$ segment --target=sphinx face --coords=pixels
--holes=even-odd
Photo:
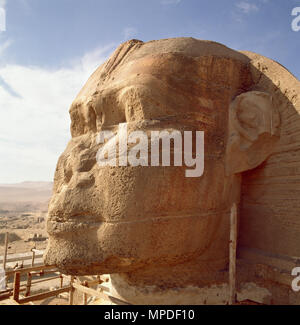
[[[63,271],[70,274],[97,274],[130,272],[154,263],[158,265],[173,265],[204,256],[208,259],[224,259],[227,253],[224,237],[220,236],[220,228],[228,230],[230,207],[239,195],[239,186],[236,182],[236,176],[225,176],[225,159],[228,112],[231,94],[224,94],[223,75],[217,73],[219,79],[210,80],[209,63],[182,55],[166,54],[147,56],[125,63],[116,69],[99,85],[101,69],[93,75],[75,100],[70,110],[72,138],[58,162],[55,177],[54,193],[50,204],[47,224],[50,241],[45,258],[46,264],[55,264]],[[95,158],[102,145],[97,142],[97,134],[101,131],[111,130],[119,140],[119,123],[127,123],[128,132],[142,131],[149,135],[153,131],[180,131],[183,137],[185,131],[204,131],[204,174],[200,177],[186,177],[186,171],[196,167],[180,166],[171,166],[111,166],[100,166]],[[215,63],[215,69],[222,69],[221,63]],[[195,138],[192,146],[195,152]],[[213,245],[213,252],[207,255]]]

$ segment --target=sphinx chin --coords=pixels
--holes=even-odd
[[[45,265],[55,265],[59,270],[61,272],[65,274],[82,276],[85,275],[95,275],[119,273],[125,273],[130,272],[138,268],[140,265],[136,259],[116,256],[112,255],[107,255],[100,251],[95,252],[95,247],[94,251],[82,249],[82,244],[74,241],[70,242],[66,240],[50,237],[50,241],[44,256],[44,261]]]

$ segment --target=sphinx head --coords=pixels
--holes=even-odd
[[[72,138],[58,162],[55,177],[54,193],[50,204],[47,224],[50,240],[45,259],[47,264],[55,264],[64,272],[72,274],[83,274],[126,273],[146,269],[155,264],[166,268],[196,260],[203,263],[203,270],[211,263],[217,270],[226,267],[228,252],[229,218],[231,206],[240,201],[241,173],[259,166],[271,155],[279,138],[280,117],[270,93],[252,88],[254,83],[248,57],[217,43],[182,38],[145,43],[133,40],[120,46],[108,61],[92,75],[73,103],[70,110]],[[153,131],[179,131],[183,136],[185,131],[204,131],[204,171],[201,177],[187,177],[186,170],[192,167],[174,165],[171,160],[170,166],[119,166],[100,166],[97,162],[97,154],[103,145],[98,140],[98,132],[113,131],[115,143],[121,141],[119,125],[125,123],[128,132],[141,131],[148,135]],[[195,140],[191,148],[197,153]]]

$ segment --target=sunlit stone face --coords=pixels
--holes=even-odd
[[[158,55],[145,55],[133,60],[127,60],[107,75],[103,74],[103,67],[96,70],[70,108],[72,138],[58,162],[55,177],[54,193],[49,207],[48,228],[50,242],[46,255],[46,263],[58,265],[65,272],[76,274],[122,273],[144,268],[151,264],[162,265],[175,265],[196,258],[206,260],[226,261],[229,212],[233,202],[239,198],[239,178],[235,176],[226,177],[224,165],[226,146],[229,104],[236,91],[240,76],[240,64],[228,58],[195,57],[174,53],[165,53]],[[184,171],[195,167],[180,166],[139,167],[101,167],[97,164],[96,156],[101,144],[97,144],[96,138],[99,131],[112,130],[118,135],[118,123],[128,123],[128,132],[141,130],[148,133],[161,130],[198,131],[205,131],[204,173],[201,177],[187,178]]]

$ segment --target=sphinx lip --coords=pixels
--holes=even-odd
[[[176,219],[189,218],[189,219],[200,218],[206,218],[220,214],[230,214],[230,209],[226,208],[223,208],[195,214],[177,215],[161,216],[136,219],[118,220],[113,221],[111,220],[105,220],[98,217],[85,215],[83,216],[75,216],[69,219],[62,221],[51,220],[51,218],[47,221],[47,230],[50,235],[57,235],[65,233],[77,232],[95,229],[99,229],[103,224],[119,225],[143,223],[148,222],[153,222],[168,221]],[[52,218],[56,218],[54,215]]]
[[[48,220],[47,223],[47,232],[51,235],[58,235],[63,233],[74,232],[96,229],[97,229],[105,222],[100,220],[93,219],[87,220],[83,220],[85,221],[79,219],[77,220],[68,220],[59,222],[59,221]]]

